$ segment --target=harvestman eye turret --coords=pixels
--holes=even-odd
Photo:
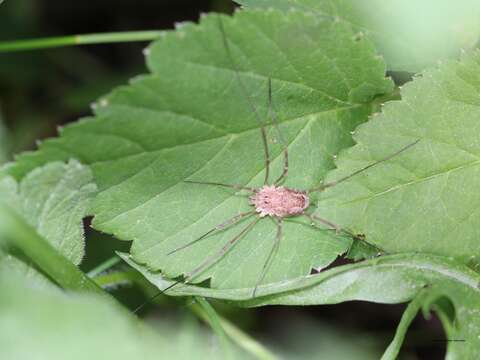
[[[241,185],[185,180],[185,182],[193,184],[225,187],[250,192],[249,203],[254,209],[238,214],[218,225],[194,240],[169,252],[170,255],[189,247],[215,232],[223,230],[238,223],[243,219],[250,217],[256,218],[252,221],[230,240],[215,254],[205,259],[195,269],[184,275],[183,281],[177,281],[159,293],[155,297],[181,283],[189,283],[192,279],[221,258],[248,232],[260,221],[266,217],[270,217],[276,222],[277,230],[274,243],[263,266],[261,274],[253,290],[252,297],[255,297],[258,286],[263,280],[276,253],[282,238],[282,223],[284,218],[303,216],[309,219],[312,225],[321,223],[334,230],[338,233],[343,232],[357,239],[354,234],[327,220],[305,212],[310,207],[310,194],[335,186],[372,167],[389,160],[417,144],[419,140],[412,142],[385,158],[375,162],[344,177],[331,182],[322,184],[314,188],[306,190],[292,189],[281,185],[288,176],[289,166],[288,147],[279,128],[277,116],[272,103],[272,82],[268,77],[268,112],[283,148],[283,171],[275,181],[270,182],[270,157],[265,125],[242,80],[238,68],[233,59],[222,20],[218,16],[219,28],[227,57],[235,74],[236,80],[259,126],[262,140],[265,162],[265,174],[263,187],[254,188]],[[143,303],[135,312],[145,305]]]

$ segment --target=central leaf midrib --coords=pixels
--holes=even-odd
[[[256,78],[260,78],[265,80],[269,79],[274,80],[281,82],[295,85],[296,87],[303,88],[312,92],[317,92],[323,97],[335,102],[335,103],[353,105],[351,102],[336,97],[328,93],[321,89],[313,87],[305,83],[296,82],[288,79],[268,76],[254,72],[238,71],[238,74],[245,76]],[[216,71],[226,71],[235,74],[235,70],[226,67],[212,66],[212,65],[183,60],[182,62],[187,65],[207,68]],[[294,69],[296,68],[289,62],[290,66]],[[354,89],[355,88],[351,88],[350,91]]]
[[[255,126],[247,128],[237,132],[233,132],[231,131],[218,136],[213,136],[205,139],[178,144],[171,146],[166,146],[158,149],[146,150],[112,159],[95,161],[90,162],[89,165],[97,165],[128,158],[141,155],[147,153],[154,154],[163,151],[171,150],[187,146],[204,143],[209,141],[216,140],[233,136],[237,136],[255,130],[259,130],[261,126],[255,125]],[[339,112],[351,110],[365,106],[369,106],[369,104],[353,104],[353,105],[346,107],[335,108],[327,110],[319,111],[301,115],[300,117],[296,117],[280,121],[280,125],[284,123],[288,123],[305,119],[305,118],[313,116],[321,116],[333,112]],[[113,135],[117,137],[126,139],[127,141],[135,143],[136,141],[118,134],[113,134],[96,130],[95,132],[82,129],[82,131],[93,135],[102,136],[111,136]],[[110,105],[113,106],[134,108],[156,112],[158,111],[154,109],[146,109],[135,106],[122,104],[120,105]],[[266,124],[264,128],[269,128],[274,125]],[[198,119],[199,121],[204,122],[202,120]]]

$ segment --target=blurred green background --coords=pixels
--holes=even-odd
[[[90,113],[90,104],[114,87],[128,82],[129,78],[146,72],[142,51],[146,42],[73,47],[7,54],[0,54],[0,112],[5,125],[0,124],[0,164],[17,152],[35,149],[35,141],[56,135],[57,128]],[[223,314],[250,334],[288,358],[318,359],[361,358],[359,354],[380,354],[391,340],[405,305],[382,305],[360,302],[352,302],[338,305],[315,307],[271,307],[249,310],[239,310],[223,304],[213,303]],[[0,41],[73,34],[173,28],[176,21],[197,21],[201,12],[219,11],[229,13],[234,12],[235,4],[226,0],[158,0],[75,2],[56,0],[6,0],[0,7]],[[428,322],[419,316],[411,327],[403,351],[405,359],[443,359],[446,344],[434,340],[444,338],[440,323],[435,317]],[[87,255],[81,269],[87,271],[112,256],[114,250],[127,250],[129,245],[89,229],[87,220]],[[154,288],[124,287],[112,290],[128,307],[133,308],[144,300],[146,294],[154,293]],[[181,317],[185,310],[183,300],[159,299],[161,305],[153,312],[146,310],[144,315],[154,317],[167,312]],[[349,342],[358,353],[345,347],[345,341]]]

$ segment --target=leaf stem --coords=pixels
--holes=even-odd
[[[143,278],[136,270],[129,270],[127,271],[116,271],[104,274],[99,275],[93,279],[100,287],[104,288],[108,288],[115,287],[119,285],[130,284],[136,284],[142,282]]]
[[[407,331],[411,323],[424,303],[428,295],[427,291],[423,288],[408,305],[402,316],[401,320],[397,328],[394,338],[384,353],[381,359],[384,360],[393,360],[397,359],[399,353]]]
[[[224,332],[228,335],[230,339],[236,343],[242,348],[257,358],[263,360],[277,360],[276,356],[261,344],[226,319],[217,314],[215,315]],[[209,322],[209,319],[203,308],[197,303],[193,303],[190,307],[195,314],[205,321]],[[204,299],[199,297],[195,297],[195,300]]]
[[[226,357],[232,359],[232,350],[230,341],[225,332],[221,323],[220,318],[216,311],[206,299],[202,297],[194,297],[195,300],[199,305],[202,308],[204,316],[203,317],[209,324],[220,340],[223,346]]]
[[[108,270],[116,265],[122,261],[118,256],[113,256],[96,267],[88,272],[87,274],[90,278],[94,278],[98,276],[100,274]]]
[[[159,30],[148,30],[144,31],[116,32],[105,33],[86,34],[41,38],[0,42],[0,53],[24,51],[80,45],[98,44],[126,42],[150,41],[158,38],[164,32]]]
[[[232,323],[226,319],[222,319],[222,324],[225,331],[230,337],[232,339],[236,341],[240,346],[253,355],[255,355],[258,359],[267,360],[276,360],[278,357],[271,352],[260,343],[255,340]]]

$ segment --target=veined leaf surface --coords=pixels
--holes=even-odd
[[[118,89],[97,103],[96,116],[65,128],[60,138],[45,142],[38,152],[22,156],[8,171],[18,178],[40,163],[73,157],[91,166],[100,191],[93,208],[95,228],[126,240],[133,240],[132,254],[135,260],[172,278],[192,270],[245,227],[246,221],[168,257],[170,251],[198,237],[216,225],[243,211],[252,209],[245,196],[232,190],[184,183],[184,180],[210,181],[251,186],[261,186],[265,168],[259,126],[240,87],[223,43],[218,16],[206,16],[199,25],[187,24],[174,32],[168,32],[148,49],[148,65],[152,74],[135,79],[131,85]],[[280,12],[248,11],[222,20],[234,60],[247,90],[262,119],[267,120],[267,80],[272,78],[273,98],[282,131],[290,151],[290,173],[285,185],[300,189],[307,189],[321,182],[324,175],[333,165],[333,155],[352,144],[350,132],[370,114],[374,97],[392,91],[392,82],[385,78],[385,66],[368,41],[356,38],[348,25],[297,12],[286,15]],[[312,268],[323,268],[348,249],[351,240],[292,221],[286,221],[279,251],[264,282],[276,281],[308,274]],[[274,240],[276,227],[272,219],[263,219],[228,254],[194,280],[198,282],[211,277],[213,288],[233,288],[251,286],[257,281]],[[280,174],[282,165],[281,146],[276,132],[268,126],[268,136],[273,160],[272,180]]]
[[[476,52],[466,56],[459,62],[447,62],[436,69],[429,70],[403,88],[401,101],[387,103],[382,113],[358,128],[354,136],[357,145],[341,154],[338,159],[338,169],[328,175],[328,181],[338,178],[386,156],[405,145],[419,139],[419,143],[393,159],[326,191],[319,203],[317,213],[355,232],[365,234],[367,241],[390,253],[407,252],[412,251],[458,257],[466,262],[472,257],[480,255],[480,183],[479,179],[480,133],[480,76],[480,54]]]

